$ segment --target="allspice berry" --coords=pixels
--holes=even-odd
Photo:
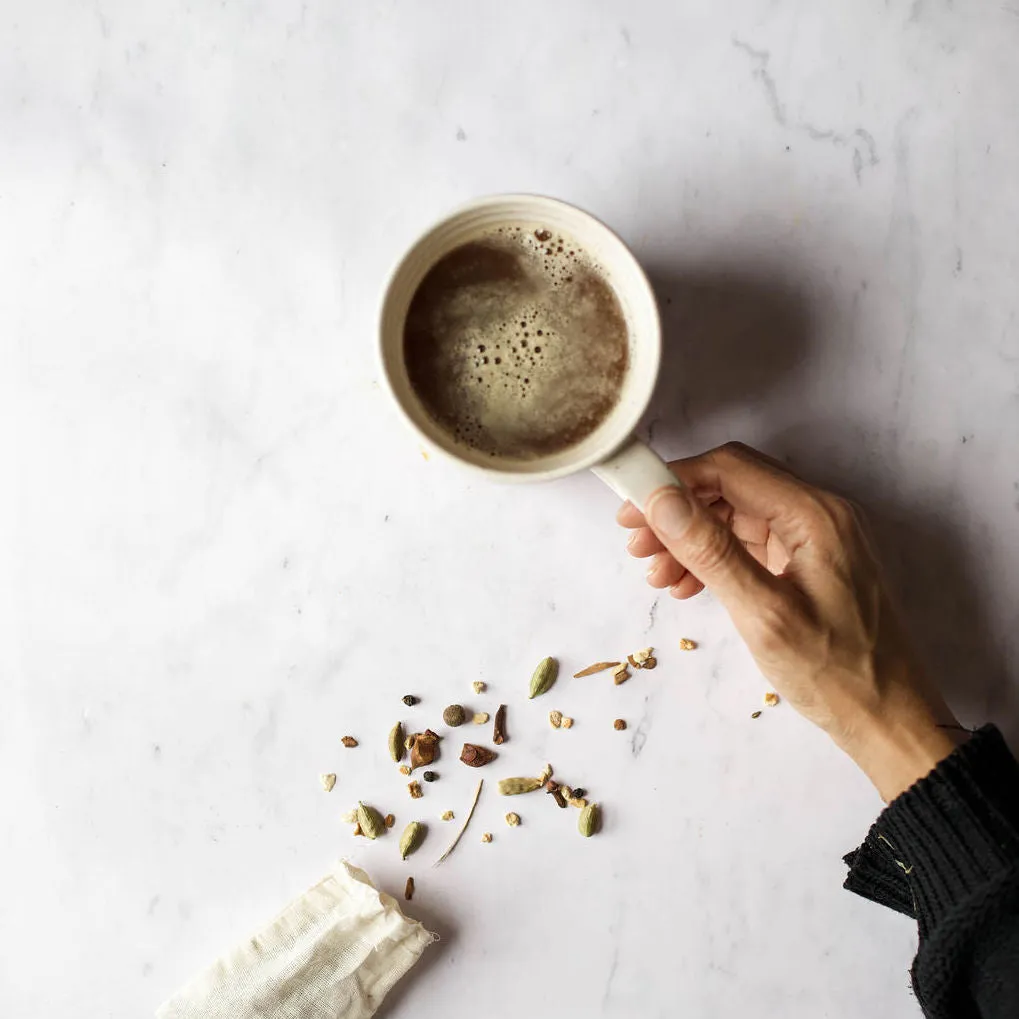
[[[463,706],[459,704],[451,704],[444,709],[443,714],[443,720],[448,726],[457,727],[463,724],[466,719],[466,712]]]

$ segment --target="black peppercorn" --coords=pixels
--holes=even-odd
[[[433,782],[439,777],[437,773],[431,770],[423,772],[423,779],[427,782]]]
[[[406,706],[411,707],[419,703],[419,698],[413,695],[408,694],[401,699]]]
[[[586,797],[587,793],[586,789],[582,788],[577,788],[573,790],[573,799],[581,799]]]

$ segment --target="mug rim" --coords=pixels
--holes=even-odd
[[[662,343],[660,314],[655,294],[645,271],[634,253],[618,233],[597,216],[572,203],[540,193],[524,192],[508,192],[483,195],[460,204],[420,231],[395,262],[386,277],[378,312],[376,353],[389,397],[405,423],[428,451],[479,475],[507,483],[554,480],[594,467],[614,454],[629,440],[651,401],[660,368]],[[641,297],[652,320],[654,337],[644,336],[640,341],[645,357],[651,359],[650,384],[620,419],[620,424],[610,443],[594,448],[582,456],[552,467],[532,471],[504,469],[475,462],[456,453],[428,435],[413,417],[398,393],[387,362],[386,311],[392,298],[394,284],[407,263],[432,236],[464,215],[505,203],[522,201],[555,207],[565,213],[584,217],[611,239],[629,261],[639,283]]]

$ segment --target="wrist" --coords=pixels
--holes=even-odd
[[[938,763],[950,755],[970,734],[954,721],[939,723],[934,716],[924,712],[921,717],[885,717],[870,720],[859,728],[860,739],[847,752],[870,779],[885,802],[890,802],[932,771]]]

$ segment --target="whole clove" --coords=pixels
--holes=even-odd
[[[558,783],[551,779],[546,782],[545,788],[547,793],[551,794],[560,808],[566,808],[567,804],[566,800],[563,796]]]

